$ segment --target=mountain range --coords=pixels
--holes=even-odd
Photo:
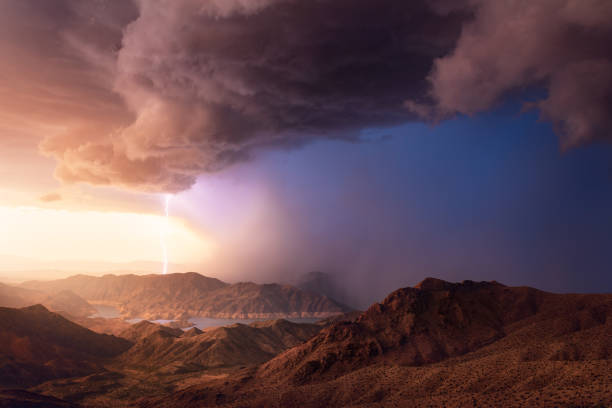
[[[0,283],[0,307],[11,307],[16,308],[34,305],[35,304],[42,304],[53,311],[69,313],[76,317],[85,317],[93,314],[97,311],[93,306],[72,291],[66,290],[58,290],[51,294],[39,290],[35,290],[8,285]]]
[[[362,407],[385,406],[419,407],[516,406],[550,407],[559,406],[610,406],[612,398],[612,295],[553,294],[526,287],[508,287],[495,282],[474,282],[450,283],[435,279],[427,279],[413,288],[403,288],[392,293],[382,302],[373,305],[354,322],[339,322],[323,329],[307,342],[292,348],[260,366],[229,379],[215,380],[180,391],[169,397],[153,398],[141,403],[142,407],[171,407],[188,406],[196,395],[203,405],[216,403],[222,394],[223,406],[289,406],[294,407],[347,406]]]
[[[192,272],[163,275],[107,275],[100,277],[78,275],[63,279],[51,281],[32,281],[22,284],[23,288],[36,290],[51,294],[55,294],[66,290],[76,293],[91,303],[103,303],[116,306],[124,318],[161,319],[186,319],[192,316],[243,319],[248,318],[325,317],[346,312],[350,309],[323,295],[310,291],[302,290],[289,285],[271,284],[258,284],[247,282],[231,284]]]
[[[356,317],[354,312],[316,324],[300,324],[279,320],[217,328],[184,331],[147,322],[138,323],[121,332],[120,338],[95,334],[90,341],[103,355],[84,355],[80,340],[54,349],[57,354],[36,359],[21,349],[2,345],[7,356],[19,352],[21,363],[44,367],[47,361],[84,359],[83,373],[54,374],[51,379],[33,378],[26,384],[36,384],[24,394],[0,392],[0,407],[3,400],[55,398],[52,406],[71,406],[174,407],[211,406],[236,407],[377,407],[382,406],[423,407],[522,406],[537,407],[605,407],[612,403],[612,294],[554,294],[527,287],[509,287],[496,282],[448,282],[428,277],[417,286],[398,289]],[[19,316],[30,330],[20,329],[21,343],[41,341],[57,344],[60,338],[84,339],[90,332],[39,306],[23,309],[5,309],[9,316]],[[13,333],[12,323],[2,327],[2,332]],[[44,341],[39,336],[41,327],[46,327]],[[51,335],[57,329],[71,335]],[[38,320],[26,317],[32,314],[39,316]],[[0,326],[6,320],[0,316]]]
[[[161,392],[170,393],[178,386],[183,386],[203,378],[220,378],[267,361],[280,353],[309,339],[323,327],[315,324],[292,323],[283,319],[253,323],[249,325],[237,324],[226,327],[211,328],[203,331],[193,328],[187,331],[175,329],[145,321],[135,324],[119,335],[133,344],[128,350],[110,361],[96,373],[79,378],[56,379],[39,385],[32,389],[38,393],[53,395],[62,399],[94,406],[116,406],[119,401],[144,399]]]
[[[41,305],[37,305],[19,309],[0,307],[0,387],[27,387],[49,379],[56,378],[80,376],[99,371],[108,360],[128,350],[132,343],[124,339],[91,331],[68,320],[58,314],[51,312]]]
[[[138,336],[131,336],[137,342],[117,360],[117,364],[134,369],[146,370],[148,372],[159,371],[169,373],[199,372],[206,369],[259,364],[268,360],[283,351],[306,341],[318,332],[322,328],[314,324],[293,323],[285,320],[275,320],[253,323],[249,325],[239,324],[211,329],[200,333],[194,332],[186,333],[179,329],[173,329],[146,322],[140,323],[127,330],[131,333],[138,332]],[[129,333],[124,333],[121,337],[130,338]],[[148,327],[139,326],[143,324]]]

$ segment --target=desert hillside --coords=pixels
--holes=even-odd
[[[134,325],[120,335],[135,342],[130,349],[108,362],[105,367],[90,375],[79,378],[60,379],[47,382],[34,388],[37,393],[43,393],[88,406],[124,406],[119,402],[135,401],[155,395],[167,394],[188,384],[200,383],[204,378],[222,378],[246,370],[270,359],[289,348],[307,341],[321,329],[321,325],[292,323],[285,320],[256,322],[250,325],[237,324],[228,327],[212,328],[203,332],[194,328],[184,332],[179,330],[144,321]]]
[[[26,387],[53,378],[79,376],[98,371],[105,362],[127,350],[132,345],[128,340],[96,333],[67,320],[58,314],[49,311],[40,304],[20,309],[0,308],[0,387]]]
[[[308,340],[322,328],[318,325],[292,323],[285,320],[270,321],[253,323],[251,325],[237,324],[230,326],[210,329],[195,335],[186,333],[179,329],[173,329],[149,323],[145,325],[128,329],[122,336],[136,341],[134,346],[116,360],[118,364],[137,369],[171,371],[200,371],[212,368],[255,365],[267,361],[281,352]],[[138,330],[140,335],[133,335]]]
[[[56,398],[43,395],[22,390],[0,390],[0,408],[79,408],[79,405],[67,402]]]
[[[55,404],[71,403],[91,407],[152,407],[171,408],[199,406],[252,407],[377,407],[381,406],[420,407],[525,406],[534,407],[604,407],[612,403],[612,295],[582,294],[554,294],[527,287],[508,287],[496,282],[472,282],[452,283],[430,278],[416,286],[396,290],[357,317],[352,313],[316,324],[298,324],[280,320],[217,328],[184,331],[143,321],[120,332],[124,339],[97,335],[37,306],[26,309],[0,309],[11,320],[3,319],[15,334],[8,341],[4,340],[3,372],[12,372],[34,384],[43,380],[32,373],[44,373],[59,362],[66,371],[47,373],[50,380],[29,389],[24,398],[55,397]],[[93,349],[104,355],[85,355]],[[57,330],[68,335],[52,336]],[[80,339],[67,345],[66,339]],[[109,338],[114,346],[106,349]],[[18,314],[20,323],[13,322]]]
[[[22,284],[25,288],[37,290],[52,294],[68,289],[89,301],[111,304],[118,307],[123,317],[130,318],[134,317],[153,320],[158,319],[183,319],[193,316],[201,316],[221,318],[268,318],[291,317],[324,317],[348,311],[346,307],[325,296],[293,287],[288,285],[244,283],[230,284],[195,273],[178,273],[166,275],[106,275],[102,277],[79,275],[55,281],[33,281]]]
[[[385,406],[419,407],[524,406],[551,407],[610,406],[612,399],[612,295],[553,294],[526,287],[508,287],[495,282],[473,282],[451,283],[433,279],[427,279],[415,287],[399,289],[368,309],[357,321],[337,323],[325,328],[310,340],[291,349],[251,371],[241,373],[236,379],[213,380],[186,388],[169,398],[154,398],[140,402],[142,407],[179,407],[192,402],[196,397],[204,404],[222,400],[224,406],[272,406],[295,407],[344,406],[364,407]]]

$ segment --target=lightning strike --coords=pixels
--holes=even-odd
[[[160,241],[162,252],[162,259],[163,265],[162,270],[162,274],[167,274],[168,268],[168,250],[167,241],[166,241],[169,229],[169,207],[172,196],[171,194],[164,194],[164,213],[165,215],[161,230],[160,231]]]

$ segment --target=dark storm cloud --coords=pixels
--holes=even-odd
[[[120,47],[122,36],[121,29],[130,21],[137,17],[137,9],[128,2],[85,2],[73,0],[42,1],[30,0],[7,0],[0,2],[0,56],[2,60],[0,67],[0,101],[3,112],[26,116],[26,120],[65,125],[76,122],[85,123],[98,122],[100,118],[110,116],[116,119],[126,115],[120,97],[112,91],[114,62],[112,50]]]
[[[546,99],[532,103],[526,106],[539,109],[543,118],[553,123],[563,147],[571,147],[600,139],[612,140],[612,19],[612,2],[605,0],[514,0],[504,1],[470,0],[470,6],[475,12],[475,19],[465,24],[455,49],[448,55],[436,60],[429,79],[431,104],[420,104],[408,100],[407,107],[429,119],[440,119],[459,113],[471,115],[488,109],[510,92],[538,85],[549,90]]]
[[[357,140],[360,129],[424,118],[437,119],[487,110],[510,92],[532,86],[547,87],[547,99],[530,104],[556,127],[565,147],[593,140],[610,138],[612,65],[611,37],[612,3],[605,0],[412,1],[400,0],[152,0],[132,2],[97,1],[87,2],[65,0],[56,2],[2,1],[4,39],[17,62],[14,71],[1,74],[27,79],[20,96],[15,96],[18,105],[43,117],[51,117],[66,129],[44,139],[40,150],[58,159],[57,176],[64,181],[120,185],[138,190],[175,192],[189,188],[199,175],[249,158],[256,150],[269,147],[294,147],[322,137]],[[42,84],[39,89],[26,89],[31,83]]]
[[[415,116],[402,106],[405,98],[422,94],[433,59],[449,52],[458,35],[462,18],[459,14],[438,14],[423,2],[407,2],[403,0],[265,1],[180,1],[139,1],[139,16],[124,29],[122,41],[112,70],[115,91],[122,96],[128,108],[135,116],[134,121],[94,140],[82,137],[79,132],[47,140],[42,150],[59,158],[58,176],[65,180],[120,184],[152,191],[178,191],[190,187],[198,174],[216,170],[249,157],[255,149],[269,146],[288,147],[300,145],[314,138],[333,138],[356,139],[358,130],[364,127],[403,122]],[[107,61],[108,57],[89,49],[89,56],[97,61]]]

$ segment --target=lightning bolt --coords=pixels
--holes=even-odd
[[[172,196],[171,194],[164,194],[164,210],[165,215],[161,230],[160,231],[160,241],[162,252],[162,257],[163,267],[162,272],[165,276],[168,270],[168,249],[166,239],[168,234],[169,228],[169,207]]]

